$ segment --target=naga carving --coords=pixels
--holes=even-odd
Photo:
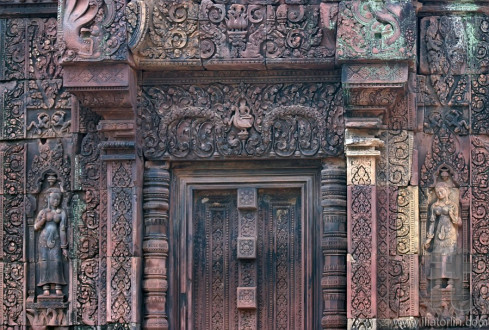
[[[97,27],[91,30],[87,27],[95,18],[99,9],[97,1],[91,0],[64,0],[63,27],[63,39],[66,44],[66,55],[70,58],[77,56],[84,58],[98,57],[98,54],[94,54],[94,39],[100,32]]]
[[[381,4],[375,1],[345,1],[340,4],[338,23],[338,30],[336,46],[337,48],[337,59],[342,60],[369,59],[374,59],[378,60],[383,59],[408,59],[413,57],[415,53],[416,31],[413,6],[409,3],[398,3],[389,2],[385,4]]]
[[[95,61],[107,59],[119,61],[127,59],[127,36],[125,12],[126,1],[122,0],[64,0],[61,7],[62,37],[61,50],[63,54],[62,58],[64,63],[75,61]]]

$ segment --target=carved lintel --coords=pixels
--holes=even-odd
[[[249,157],[322,157],[322,155],[339,155],[343,148],[343,107],[342,94],[338,84],[320,83],[300,83],[276,85],[234,82],[229,84],[202,84],[190,85],[186,83],[180,84],[181,88],[167,85],[153,86],[143,86],[140,93],[138,108],[138,117],[140,129],[138,133],[144,154],[149,159],[199,159],[219,157]],[[316,106],[310,107],[316,98],[322,99]],[[262,93],[266,98],[258,97]]]

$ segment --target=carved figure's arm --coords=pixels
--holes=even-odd
[[[43,228],[44,225],[46,221],[46,217],[45,210],[41,210],[38,215],[34,224],[34,230],[37,231]]]
[[[63,210],[61,214],[60,231],[60,238],[61,248],[63,249],[67,249],[68,247],[66,229],[66,214],[64,210]]]
[[[430,214],[428,231],[427,232],[427,238],[425,242],[424,246],[426,250],[429,249],[431,242],[434,236],[435,222],[436,219],[434,214],[433,207],[432,208]]]
[[[463,223],[461,223],[461,219],[459,215],[459,213],[458,206],[454,203],[452,203],[450,204],[449,215],[452,222],[455,226],[459,226]]]
[[[436,220],[433,209],[433,206],[432,206],[430,214],[428,231],[427,234],[427,238],[430,240],[434,237],[435,221]]]

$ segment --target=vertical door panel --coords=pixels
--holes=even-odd
[[[304,264],[302,246],[303,227],[301,193],[301,189],[258,189],[258,198],[256,259],[237,259],[238,217],[236,190],[198,191],[194,193],[193,210],[191,223],[193,240],[192,303],[193,328],[197,330],[242,329],[279,330],[294,330],[303,329],[304,307]],[[257,309],[237,310],[237,289],[239,285],[249,287],[257,286]],[[246,318],[255,314],[258,322],[245,322]],[[247,224],[242,218],[241,227]],[[242,228],[241,235],[247,230]],[[247,214],[243,211],[242,217]]]
[[[259,190],[259,226],[258,249],[259,276],[258,291],[258,303],[261,308],[258,309],[259,317],[258,329],[302,329],[303,305],[303,297],[304,293],[302,271],[302,229],[300,189],[281,189],[279,190]]]
[[[193,237],[193,278],[192,282],[193,292],[193,323],[195,329],[207,329],[220,330],[237,329],[236,288],[237,269],[236,256],[237,223],[236,214],[236,191],[231,191],[201,191],[194,194],[194,213],[192,224],[194,232]]]

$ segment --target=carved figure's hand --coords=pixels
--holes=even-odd
[[[428,250],[430,246],[431,240],[432,239],[427,239],[424,245],[425,250]]]
[[[68,251],[65,247],[64,249],[62,249],[63,256],[67,259],[68,259]]]

